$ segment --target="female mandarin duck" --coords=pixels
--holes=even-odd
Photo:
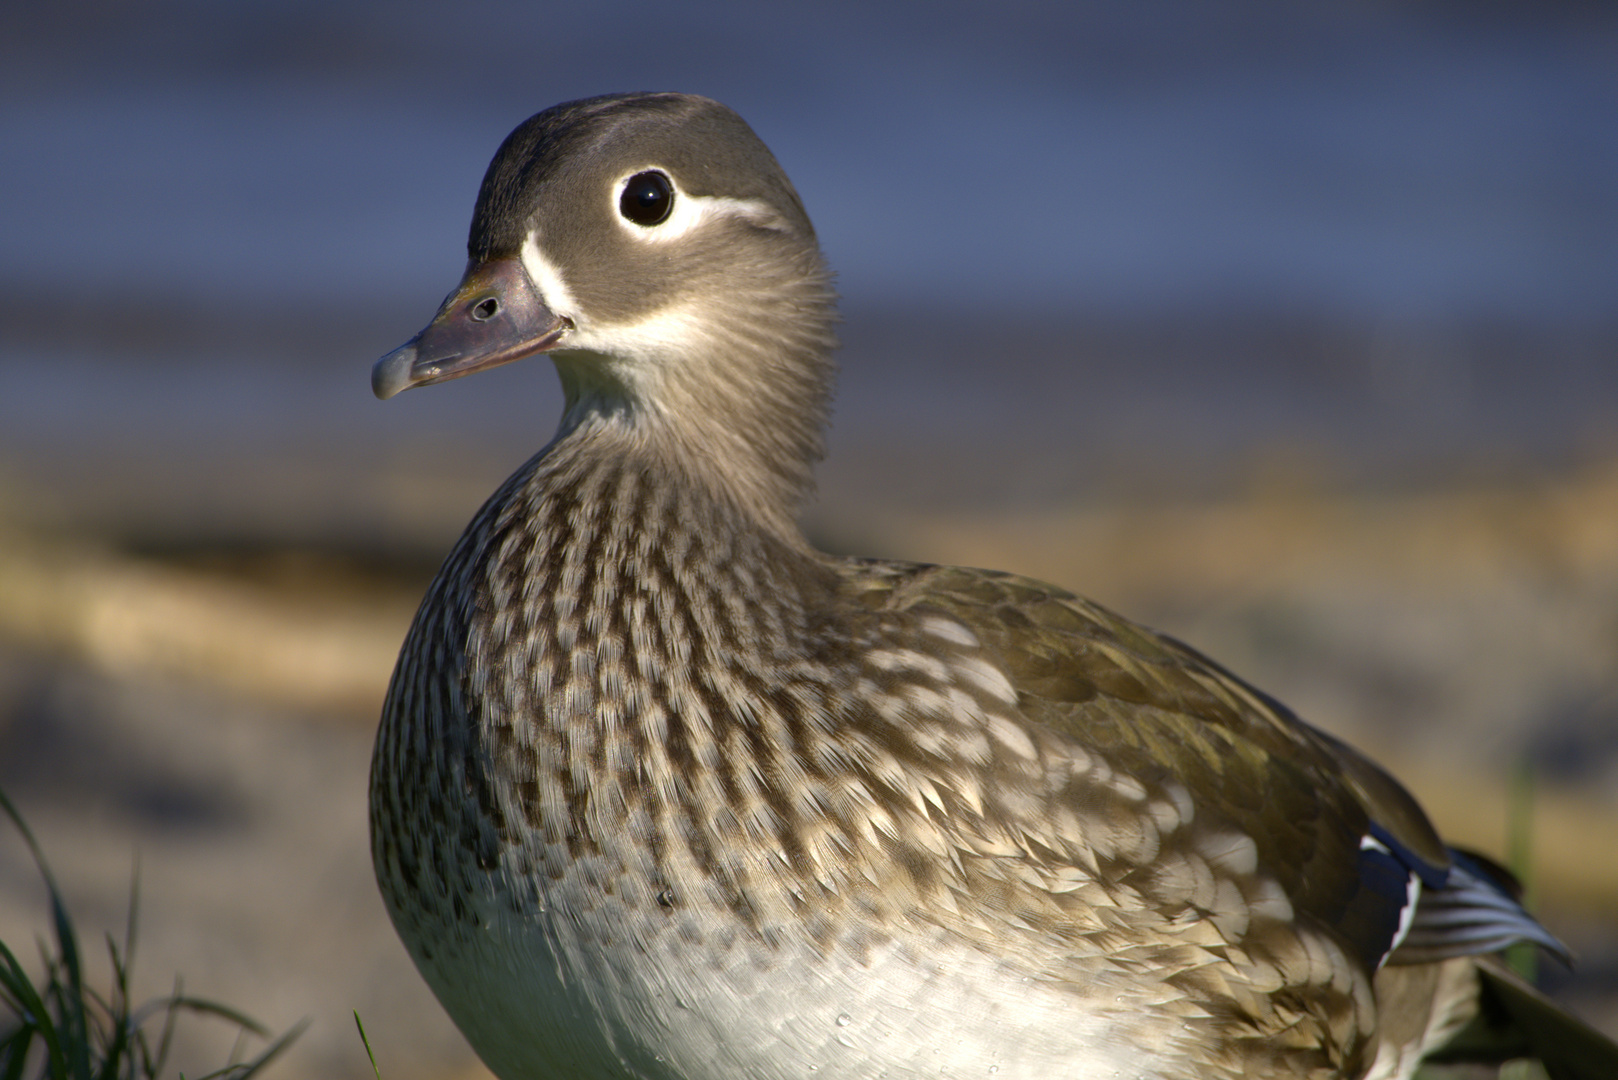
[[[1028,1080],[1405,1077],[1488,999],[1572,1025],[1570,1077],[1618,1076],[1618,1051],[1476,957],[1519,939],[1561,949],[1477,863],[1444,848],[1411,796],[1372,763],[1194,651],[1049,584],[987,571],[828,556],[811,548],[796,524],[821,447],[833,375],[834,296],[809,218],[779,164],[739,116],[711,100],[674,94],[628,94],[562,104],[524,122],[500,147],[477,196],[466,277],[422,333],[374,367],[379,397],[548,352],[567,392],[559,434],[486,502],[447,559],[419,610],[393,674],[370,780],[374,866],[391,917],[422,974],[486,1063],[502,1078],[761,1080],[946,1076]]]

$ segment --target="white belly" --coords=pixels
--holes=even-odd
[[[1019,975],[1013,965],[934,932],[869,945],[858,960],[838,945],[827,952],[800,941],[772,948],[739,927],[705,927],[689,910],[634,907],[599,894],[588,912],[557,904],[555,892],[546,910],[516,916],[512,903],[486,898],[480,930],[466,926],[434,943],[430,959],[411,945],[425,977],[483,1060],[504,1080],[619,1080],[782,1080],[793,1078],[995,1077],[999,1080],[1108,1080],[1194,1075],[1164,1068],[1162,1056],[1187,1030],[1114,988],[1088,993]]]

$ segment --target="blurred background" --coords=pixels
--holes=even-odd
[[[349,1011],[360,1009],[389,1080],[483,1075],[394,940],[370,879],[364,804],[370,739],[393,656],[427,578],[479,501],[552,434],[560,403],[550,365],[533,361],[380,404],[368,392],[369,363],[421,327],[459,277],[475,188],[496,145],[526,116],[558,101],[623,89],[679,89],[723,99],[751,122],[799,186],[845,296],[841,391],[811,533],[830,549],[1009,568],[1060,582],[1188,640],[1393,766],[1452,838],[1505,858],[1508,777],[1534,776],[1532,887],[1545,920],[1581,954],[1577,972],[1544,971],[1548,988],[1611,1034],[1618,1023],[1618,8],[1602,3],[1072,3],[576,4],[153,0],[6,5],[0,21],[0,781],[35,827],[89,936],[121,927],[138,854],[142,917],[136,984],[224,999],[280,1030],[307,1016],[313,1024],[272,1076],[368,1076]],[[42,890],[21,842],[0,835],[0,937],[23,954],[47,925]],[[218,1065],[233,1035],[200,1022],[182,1030],[188,1073]]]

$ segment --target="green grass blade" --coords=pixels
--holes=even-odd
[[[260,1055],[247,1065],[246,1071],[242,1072],[235,1080],[247,1080],[257,1074],[286,1049],[307,1029],[310,1023],[308,1018],[300,1021],[284,1034],[269,1045]]]
[[[76,932],[62,899],[54,884],[49,883],[51,906],[58,951],[61,957],[61,967],[67,978],[65,987],[59,983],[55,986],[64,1036],[64,1048],[72,1076],[77,1080],[93,1080],[89,1056],[91,1031]]]
[[[307,1019],[300,1022],[287,1032],[273,1042],[255,1058],[250,1061],[229,1065],[196,1079],[198,1080],[219,1080],[224,1077],[230,1080],[247,1080],[258,1073],[295,1041],[310,1024]]]
[[[4,1072],[0,1074],[0,1080],[20,1080],[37,1029],[30,1025],[24,1024],[19,1026],[0,1042],[0,1064],[4,1064]]]
[[[168,1059],[172,1046],[173,1036],[179,1013],[178,1009],[171,1005],[166,1009],[164,1024],[155,1061],[147,1067],[148,1074],[154,1076],[160,1074]],[[171,1001],[183,997],[183,983],[178,974],[175,979],[174,990]]]
[[[217,1001],[187,996],[177,977],[172,996],[134,1007],[131,996],[133,958],[138,937],[139,864],[133,874],[123,947],[109,934],[106,941],[112,969],[112,985],[105,997],[85,983],[78,934],[38,842],[9,798],[0,790],[0,809],[22,836],[45,883],[49,897],[54,943],[39,939],[44,972],[40,980],[31,979],[12,951],[0,941],[0,1009],[15,1015],[17,1024],[0,1026],[0,1080],[26,1080],[35,1065],[33,1080],[156,1080],[167,1065],[178,1015],[183,1011],[223,1019],[237,1028],[239,1038],[226,1066],[209,1077],[248,1080],[281,1054],[307,1028],[307,1020],[273,1041],[253,1059],[244,1061],[243,1047],[248,1037],[271,1038],[268,1029],[241,1011]],[[159,1010],[165,1015],[155,1055],[144,1026]]]
[[[0,979],[7,991],[21,1006],[20,1018],[26,1026],[36,1030],[45,1043],[51,1077],[66,1077],[68,1068],[59,1033],[52,1019],[48,1007],[9,948],[0,941]]]
[[[89,1058],[90,1029],[84,1003],[82,969],[80,962],[77,936],[56,882],[37,840],[8,796],[0,790],[0,808],[11,820],[25,841],[47,887],[61,968],[67,979],[66,987],[53,980],[51,992],[61,1008],[60,1019],[62,1029],[60,1043],[70,1075],[76,1080],[92,1080]]]
[[[123,951],[125,970],[133,970],[137,936],[140,890],[140,860],[138,850],[134,858],[131,873],[130,895],[126,923]]]
[[[100,1067],[96,1074],[98,1080],[116,1080],[124,1070],[124,1066],[132,1051],[131,1043],[136,1031],[131,1024],[128,990],[129,980],[127,967],[120,956],[116,942],[109,933],[106,938],[113,974],[112,999],[102,1004],[108,1020],[108,1030],[104,1048],[100,1056]],[[129,1072],[132,1077],[135,1073],[131,1059]]]
[[[1509,789],[1507,835],[1507,867],[1522,885],[1523,893],[1521,900],[1524,909],[1532,912],[1534,897],[1533,857],[1534,779],[1532,765],[1524,759],[1513,771]],[[1514,972],[1531,984],[1536,983],[1538,970],[1538,947],[1531,943],[1523,942],[1506,949],[1507,964]]]
[[[268,1037],[270,1033],[267,1028],[238,1010],[214,1001],[186,996],[167,999],[176,1008],[181,1008],[205,1015],[210,1015],[227,1020],[250,1033],[262,1037]]]
[[[373,1051],[359,1014],[356,1008],[354,1012],[354,1017],[359,1034],[373,1070],[376,1080],[381,1080],[378,1065]]]

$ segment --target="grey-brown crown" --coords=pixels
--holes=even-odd
[[[731,196],[770,202],[811,243],[814,230],[794,188],[768,148],[737,113],[709,98],[668,92],[605,95],[558,105],[530,117],[506,138],[490,163],[478,194],[468,245],[470,258],[478,261],[518,251],[537,208],[550,197],[545,189],[567,191],[576,183],[575,176],[654,162],[675,169],[693,194]]]

